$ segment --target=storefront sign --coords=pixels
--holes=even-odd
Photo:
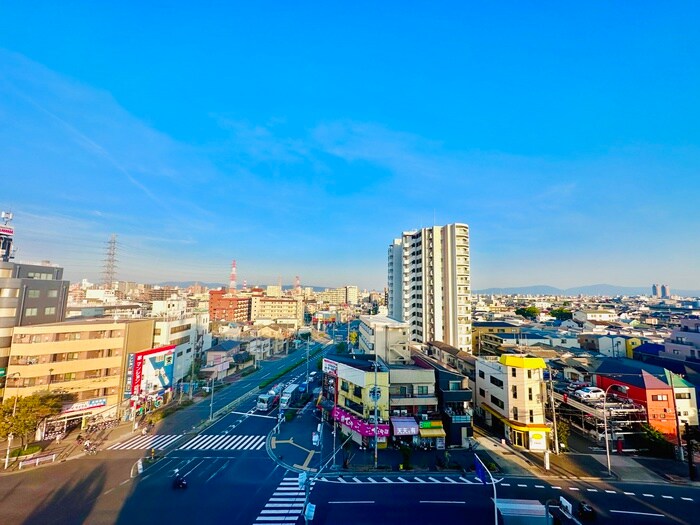
[[[335,407],[332,412],[334,418],[343,425],[363,436],[374,436],[375,432],[375,425],[364,421],[350,414],[339,407]],[[384,437],[389,436],[389,424],[377,424],[377,435],[380,437]]]
[[[443,428],[443,425],[441,421],[429,420],[431,421],[420,421],[420,428]]]
[[[172,345],[135,353],[130,355],[130,368],[133,368],[130,395],[137,395],[141,393],[148,394],[152,394],[170,386],[173,380],[174,364],[173,353],[175,346]],[[127,369],[127,384],[129,379],[129,372]],[[133,367],[131,367],[131,359],[133,355]]]
[[[82,402],[74,403],[69,405],[65,405],[60,413],[66,413],[79,411],[91,409],[106,406],[107,402],[107,398],[99,398]]]
[[[335,376],[337,376],[337,369],[338,365],[337,363],[324,358],[323,363],[323,371],[325,374],[329,374]]]
[[[529,441],[529,450],[546,450],[546,433],[542,431],[536,431],[530,432]]]

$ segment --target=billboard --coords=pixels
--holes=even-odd
[[[130,386],[129,393],[125,392],[125,397],[155,394],[172,387],[174,368],[174,354],[175,344],[157,348],[134,353],[129,355],[126,382],[127,387]]]

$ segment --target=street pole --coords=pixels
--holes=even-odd
[[[606,458],[607,464],[608,476],[612,476],[611,469],[611,465],[609,445],[608,441],[607,418],[607,407],[606,405],[608,392],[611,387],[615,386],[621,389],[622,391],[627,392],[629,388],[624,385],[615,384],[611,384],[605,389],[603,403],[603,407],[604,415],[603,413],[604,425],[604,434],[606,449]]]
[[[374,422],[375,426],[374,431],[374,467],[376,471],[378,464],[378,418],[377,407],[379,396],[378,394],[377,377],[378,362],[375,355],[374,368],[374,391],[373,395],[374,399]]]
[[[336,440],[337,426],[335,416],[335,410],[337,403],[337,399],[338,379],[337,374],[334,380],[334,403],[333,407],[334,407],[332,415],[333,429],[333,469],[337,468],[336,467]]]
[[[12,420],[14,425],[14,419],[16,414],[16,410],[18,395],[18,390],[19,386],[17,383],[17,377],[21,377],[21,375],[18,371],[10,375],[15,377],[15,390],[16,388],[14,403],[13,402]],[[7,469],[9,464],[9,459],[11,447],[14,436],[11,431],[8,435],[8,442],[6,455],[4,468]]]
[[[555,454],[559,455],[560,450],[559,445],[557,424],[555,410],[555,402],[553,393],[553,389],[552,376],[551,368],[548,367],[549,374],[550,396],[550,401],[552,408],[552,415],[554,431],[555,449]]]
[[[192,400],[193,398],[193,390],[194,370],[194,356],[192,356],[191,363],[190,385],[189,392],[189,399]]]
[[[479,462],[484,470],[488,475],[491,481],[493,488],[494,510],[494,525],[498,525],[498,517],[497,498],[496,485],[492,475],[489,469],[485,465],[481,459],[477,454],[474,454],[475,460]],[[483,479],[481,483],[486,483]]]
[[[214,390],[214,375],[212,375],[211,397],[210,402],[210,411],[209,420],[213,420],[213,410]]]
[[[306,359],[306,387],[308,393],[309,385],[309,350],[310,342],[309,344],[310,336],[308,340],[307,338]]]

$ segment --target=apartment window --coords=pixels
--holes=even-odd
[[[528,388],[528,400],[531,401],[533,400],[533,397],[532,388]]]
[[[513,377],[517,377],[517,370],[514,366],[511,370],[511,376]]]
[[[48,290],[47,295],[48,298],[57,298],[58,296],[58,290]]]
[[[499,379],[494,376],[491,376],[490,379],[491,384],[492,384],[500,388],[502,388],[504,383],[503,382],[503,381]]]
[[[422,385],[424,386],[419,386],[421,385],[417,386],[417,394],[420,395],[428,395],[428,386]]]
[[[362,395],[362,390],[360,386],[355,386],[353,390],[353,395],[356,397],[361,397]]]
[[[511,389],[512,391],[512,395],[513,399],[517,399],[517,386],[513,385]]]
[[[533,410],[529,410],[529,421],[530,423],[534,423],[534,412]]]
[[[485,377],[484,371],[482,370],[481,369],[478,373],[479,377],[480,378],[484,379]]]
[[[28,292],[27,297],[31,299],[32,298],[39,298],[40,296],[40,291],[38,290],[28,290]]]
[[[26,308],[25,311],[25,315],[26,317],[30,317],[37,316],[38,310],[38,309],[34,307],[35,308]]]
[[[527,371],[527,377],[528,379],[532,379],[532,371],[533,370],[529,369]]]
[[[479,390],[479,396],[481,397],[485,397],[485,390],[481,388]]]
[[[691,399],[691,394],[687,392],[682,392],[680,393],[676,393],[675,396],[676,399]]]
[[[456,391],[461,389],[461,382],[459,381],[449,381],[449,390],[452,391]]]
[[[504,408],[504,402],[502,401],[498,398],[492,395],[491,396],[491,402],[496,406],[502,409]]]
[[[651,398],[654,401],[666,401],[668,400],[668,396],[665,394],[659,394],[655,395],[652,395]]]
[[[517,407],[513,407],[513,418],[516,422],[518,419],[518,409]]]
[[[56,311],[56,307],[52,306],[48,307],[45,307],[44,312],[45,315],[55,315]]]

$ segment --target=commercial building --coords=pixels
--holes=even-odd
[[[410,341],[424,343],[435,341],[443,342],[461,350],[472,352],[469,229],[466,224],[455,223],[444,226],[436,226],[403,233],[402,237],[393,241],[388,250],[389,317],[410,324]]]
[[[79,420],[90,415],[101,414],[119,416],[131,407],[132,396],[153,394],[149,381],[155,385],[155,374],[152,381],[144,374],[142,365],[137,379],[133,374],[133,369],[136,364],[138,353],[152,350],[154,320],[123,320],[119,321],[94,319],[18,327],[14,329],[11,348],[7,387],[9,395],[23,397],[42,391],[48,391],[66,394],[67,400],[63,407],[60,419],[66,422]],[[160,384],[172,383],[172,376],[158,371]],[[130,366],[133,375],[127,374]]]
[[[240,296],[228,293],[226,290],[209,290],[209,313],[211,321],[221,321],[243,323],[248,322],[251,318],[251,296]]]
[[[410,363],[410,354],[408,348],[409,336],[408,338],[409,327],[408,323],[394,320],[386,316],[376,315],[361,315],[358,329],[359,335],[359,349],[361,353],[376,355],[388,363]]]
[[[250,320],[255,322],[264,319],[274,322],[278,320],[296,320],[297,328],[303,325],[304,319],[304,308],[303,297],[299,296],[293,297],[283,297],[279,298],[273,297],[267,297],[259,295],[253,295],[251,298],[251,305]]]
[[[476,392],[477,406],[487,425],[495,429],[515,446],[535,451],[544,451],[548,449],[548,436],[550,429],[545,419],[545,385],[543,379],[546,366],[544,359],[522,355],[503,354],[499,357],[493,356],[484,356],[476,358]]]

